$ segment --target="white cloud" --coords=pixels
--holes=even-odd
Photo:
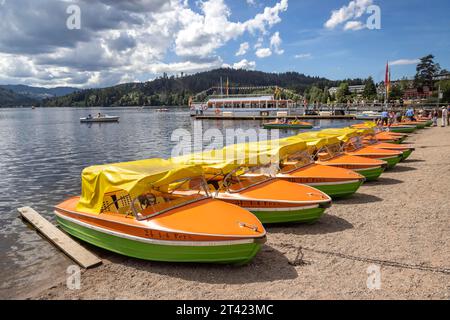
[[[276,54],[281,55],[285,52],[283,51],[285,50],[281,49],[282,40],[280,36],[279,32],[275,32],[271,38],[270,43],[271,48],[273,49]]]
[[[344,29],[346,31],[351,30],[355,31],[364,29],[366,26],[362,22],[358,21],[350,21],[345,24]]]
[[[227,64],[224,64],[223,67],[227,67],[235,69],[239,69],[254,70],[256,66],[256,62],[254,61],[249,61],[246,59],[244,59],[240,61],[236,63],[235,63],[231,66]]]
[[[348,5],[344,6],[337,10],[332,11],[331,16],[325,24],[326,29],[335,29],[339,25],[349,20],[359,18],[366,12],[368,7],[373,4],[373,0],[354,0],[350,1]]]
[[[272,54],[272,50],[269,48],[261,48],[257,50],[255,54],[256,54],[257,57],[262,58],[266,58],[271,56]]]
[[[420,59],[398,59],[400,60],[396,60],[388,63],[392,66],[399,65],[411,65],[418,64],[420,61]]]
[[[294,56],[297,59],[307,59],[312,57],[312,54],[310,53],[305,53],[301,54],[298,54]]]
[[[281,14],[288,9],[288,0],[279,0],[271,7],[267,7],[252,18],[242,21],[232,21],[230,9],[223,0],[188,1],[184,0],[140,0],[126,1],[104,0],[93,1],[87,0],[78,0],[82,10],[82,29],[78,31],[68,31],[65,27],[66,11],[66,2],[58,0],[23,0],[19,1],[6,1],[0,13],[0,82],[23,83],[41,85],[101,86],[115,84],[121,81],[143,81],[163,72],[173,73],[202,71],[222,66],[223,61],[216,51],[232,40],[237,40],[246,33],[256,36],[261,45],[273,26],[281,22]],[[233,67],[252,68],[255,62],[243,60],[234,64]],[[175,52],[174,62],[166,62],[169,51]],[[272,51],[268,49],[261,51],[262,56],[270,56]],[[250,46],[247,42],[248,48],[237,53],[248,52]],[[198,5],[198,10],[192,7]]]
[[[237,51],[235,55],[237,56],[241,56],[246,54],[249,48],[250,47],[248,42],[245,42],[241,44],[238,51]]]
[[[256,4],[256,0],[246,0],[247,4],[250,5],[255,6]]]

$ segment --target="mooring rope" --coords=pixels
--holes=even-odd
[[[290,249],[297,250],[297,255],[294,260],[289,262],[289,264],[297,266],[310,264],[303,260],[304,255],[303,251],[308,251],[320,254],[334,256],[349,260],[371,263],[390,267],[408,269],[424,271],[428,271],[436,273],[441,273],[450,275],[450,268],[429,266],[404,263],[393,261],[370,258],[354,256],[337,252],[320,250],[299,246],[295,246],[290,244],[280,243],[278,244],[274,244],[274,246],[278,246],[284,248]]]

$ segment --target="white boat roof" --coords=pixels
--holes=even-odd
[[[254,96],[250,97],[232,97],[214,98],[210,99],[207,101],[211,103],[220,102],[238,102],[265,101],[273,101],[275,100],[273,96]]]

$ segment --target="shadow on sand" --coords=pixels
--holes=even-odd
[[[110,256],[110,262],[117,263],[123,265],[124,269],[128,268],[137,270],[141,272],[154,274],[201,283],[216,284],[239,284],[265,282],[281,280],[290,280],[298,277],[298,273],[290,263],[292,263],[285,255],[276,249],[265,244],[252,262],[247,265],[242,266],[224,265],[182,263],[178,264],[172,263],[155,262],[123,257],[116,255]]]
[[[416,168],[410,167],[399,165],[397,165],[397,166],[390,170],[390,172],[396,172],[394,173],[402,172],[406,172],[415,171],[418,169]]]
[[[299,235],[315,235],[330,234],[344,231],[348,229],[352,229],[353,225],[346,220],[342,218],[332,215],[328,214],[324,214],[320,220],[313,224],[300,224],[272,225],[266,227],[268,233],[277,233]]]
[[[426,162],[425,160],[417,159],[408,159],[401,162],[403,164],[413,163],[417,163]]]
[[[365,183],[365,185],[370,187],[372,185],[395,185],[405,183],[401,180],[395,179],[383,177],[382,177],[375,181],[370,181]]]
[[[335,200],[332,202],[337,205],[351,205],[362,204],[379,202],[383,201],[383,199],[376,196],[362,193],[360,193],[359,192],[348,198]]]

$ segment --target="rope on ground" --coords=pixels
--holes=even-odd
[[[383,260],[371,258],[359,257],[336,252],[320,250],[298,246],[291,245],[291,244],[280,243],[274,245],[284,248],[297,250],[297,258],[292,262],[288,262],[292,265],[304,265],[303,258],[303,251],[308,251],[320,254],[339,257],[344,259],[351,260],[376,264],[383,266],[405,269],[418,270],[423,271],[427,271],[435,273],[441,273],[445,274],[450,275],[450,268],[436,267],[431,266],[410,264],[393,261]]]

